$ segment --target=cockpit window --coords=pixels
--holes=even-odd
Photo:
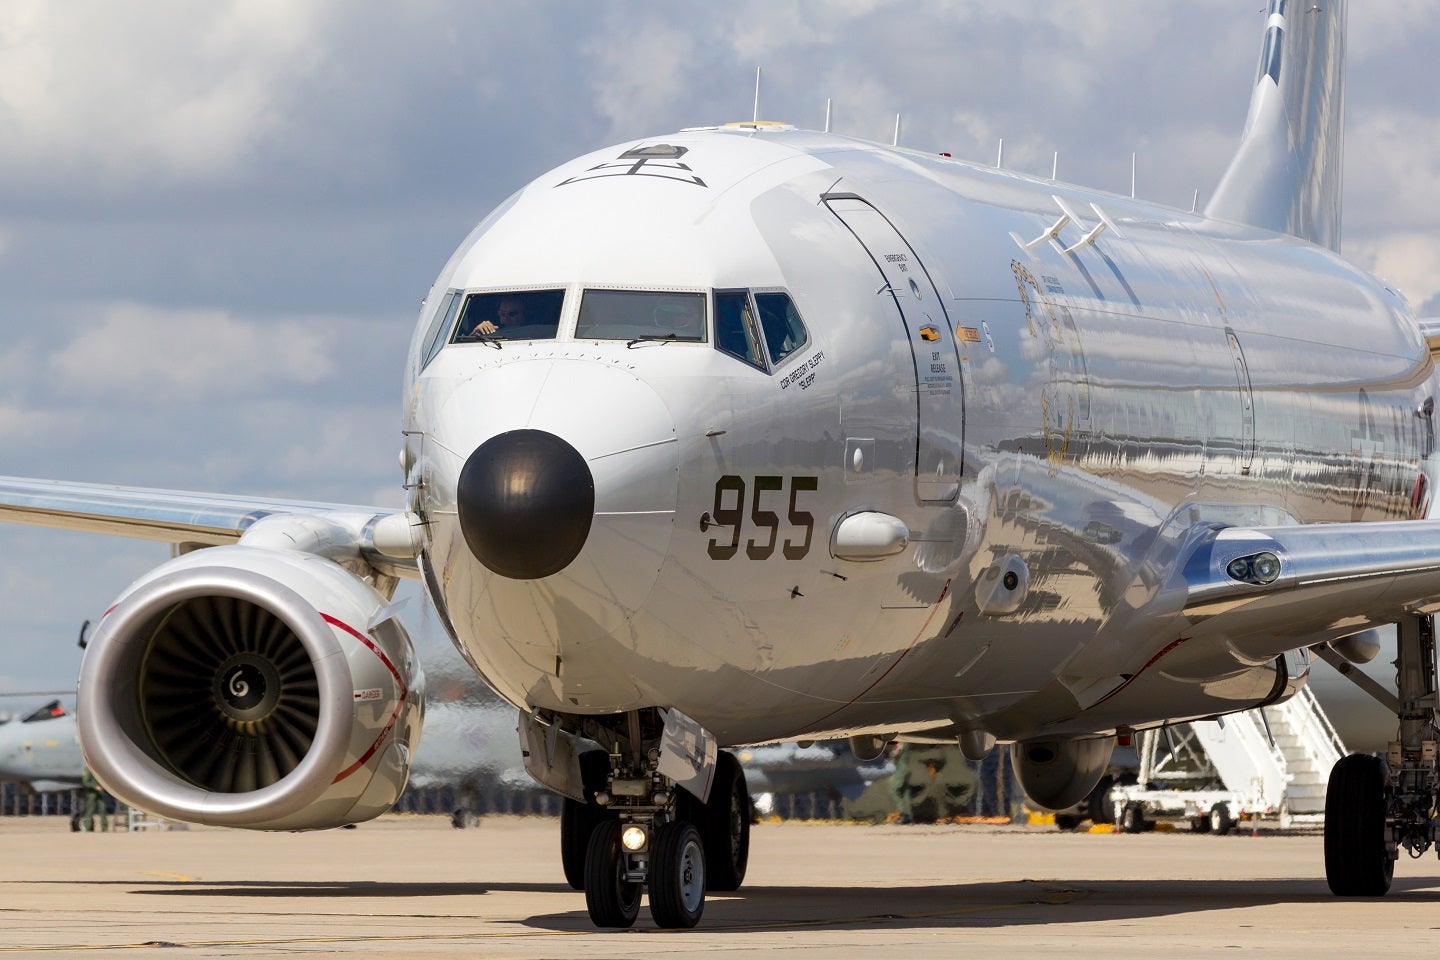
[[[529,290],[469,294],[465,299],[463,311],[450,341],[454,343],[552,339],[556,337],[564,301],[564,290]]]
[[[669,340],[701,342],[705,340],[705,296],[700,293],[689,293],[587,289],[583,294],[575,332],[576,339],[627,340]]]
[[[788,294],[782,292],[762,293],[756,292],[754,297],[765,339],[772,363],[777,365],[806,342],[808,335],[800,316]]]
[[[766,370],[755,320],[750,305],[749,293],[743,291],[717,292],[715,296],[715,340],[717,348],[761,370]]]
[[[446,333],[453,328],[456,316],[463,301],[462,291],[451,290],[446,293],[433,318],[425,337],[420,365],[422,369],[430,363],[446,341]]]

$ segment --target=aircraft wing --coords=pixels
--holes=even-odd
[[[397,528],[407,535],[410,523],[404,510],[338,504],[0,476],[0,521],[108,534],[179,544],[218,545],[236,542],[260,520],[274,516],[292,516],[318,519],[331,529],[328,542],[350,538],[361,553],[379,554],[387,573],[415,577],[414,551],[390,542]]]
[[[1193,530],[1178,586],[1184,590],[1183,614],[1196,635],[1223,636],[1233,649],[1260,659],[1294,647],[1297,636],[1314,644],[1395,620],[1404,615],[1440,612],[1440,519],[1247,528],[1229,527]]]

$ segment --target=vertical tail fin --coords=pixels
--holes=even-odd
[[[1284,232],[1338,250],[1340,245],[1344,94],[1346,0],[1269,0],[1269,9],[1258,74],[1241,143],[1206,210],[1206,215]]]

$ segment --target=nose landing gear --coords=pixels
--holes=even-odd
[[[703,913],[706,888],[704,850],[696,826],[684,820],[664,819],[665,811],[657,810],[646,813],[637,812],[599,823],[591,835],[586,853],[584,875],[587,910],[593,922],[600,927],[630,927],[637,919],[641,890],[648,892],[651,913],[657,925],[663,928],[687,928],[695,926]]]
[[[662,737],[659,723],[634,713],[624,718],[624,733],[589,726],[582,741],[602,747],[572,754],[583,789],[573,779],[561,815],[561,854],[566,880],[573,888],[585,890],[587,909],[593,922],[600,927],[631,927],[638,915],[641,891],[647,892],[655,924],[664,928],[692,928],[702,916],[707,889],[734,891],[742,884],[748,862],[752,809],[743,771],[733,753],[689,750],[690,765],[673,780],[663,772],[677,769],[662,757],[673,738],[674,723]],[[708,780],[709,788],[705,801],[690,792],[702,790]],[[703,752],[709,753],[709,773],[700,765]],[[548,774],[554,768],[537,766],[530,772]],[[528,764],[539,751],[527,753]]]

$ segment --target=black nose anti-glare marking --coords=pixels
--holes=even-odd
[[[563,439],[543,431],[524,429],[500,434],[485,442],[470,455],[461,471],[456,492],[459,523],[469,549],[489,570],[511,579],[533,580],[559,573],[573,561],[587,540],[594,514],[594,479],[583,456]]]

